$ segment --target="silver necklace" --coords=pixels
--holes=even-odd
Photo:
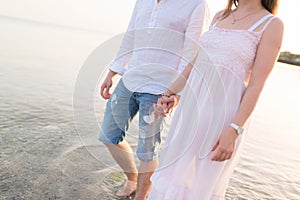
[[[234,16],[234,12],[231,12],[232,16],[232,20],[231,24],[233,24],[233,25],[237,22],[242,20],[250,16],[259,12],[261,10],[257,11],[256,11],[248,14],[240,18],[236,19]]]

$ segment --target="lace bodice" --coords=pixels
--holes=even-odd
[[[263,32],[273,17],[267,22],[261,30],[257,32],[253,30],[260,25],[267,19],[273,15],[267,15],[260,20],[247,30],[241,30],[220,28],[215,25],[217,24],[212,25],[209,30],[202,37],[200,41],[200,47],[203,48],[206,53],[209,57],[212,63],[217,67],[225,68],[233,73],[243,81],[247,81],[246,80],[254,62],[257,49],[259,43],[262,36]]]

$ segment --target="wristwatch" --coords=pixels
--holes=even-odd
[[[236,133],[240,135],[242,134],[244,130],[243,127],[236,125],[238,124],[232,123],[230,125],[234,130],[235,128]]]

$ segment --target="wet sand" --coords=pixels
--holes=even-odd
[[[92,199],[109,200],[118,199],[114,195],[123,182],[123,174],[112,168],[107,168],[92,156],[85,147],[80,144],[79,138],[70,140],[75,135],[66,133],[71,131],[55,126],[48,125],[44,127],[33,127],[30,131],[15,127],[7,131],[1,127],[1,153],[0,161],[1,165],[0,188],[0,199],[55,199]]]

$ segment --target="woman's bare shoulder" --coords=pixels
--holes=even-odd
[[[221,18],[225,10],[221,10],[217,12],[214,16],[212,22],[212,24],[216,22],[217,20]]]

